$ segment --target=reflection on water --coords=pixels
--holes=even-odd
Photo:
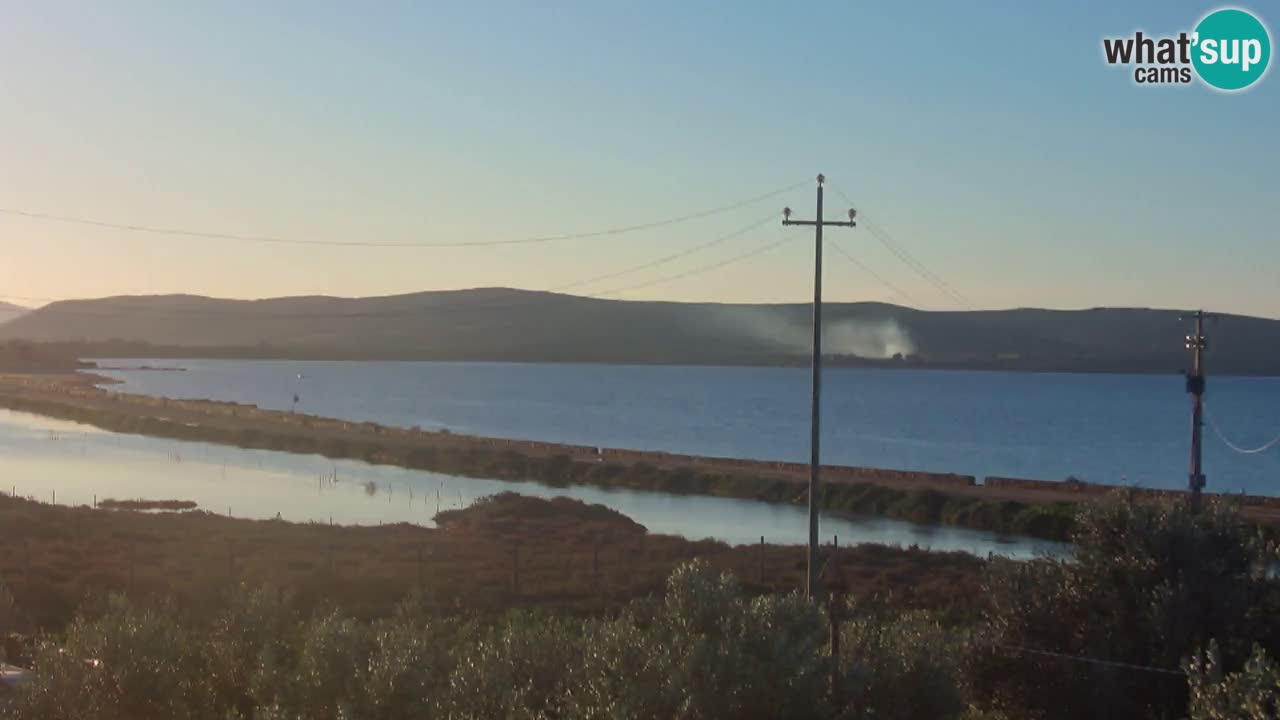
[[[567,496],[617,509],[656,533],[718,539],[734,544],[757,543],[762,535],[770,543],[802,544],[808,535],[804,508],[740,500],[575,486],[555,488],[536,483],[464,478],[353,461],[120,434],[38,416],[0,410],[0,490],[60,504],[87,505],[98,499],[192,500],[204,510],[251,518],[362,524],[407,522],[430,526],[436,511],[466,506],[478,498],[507,490],[540,497]],[[828,543],[834,534],[842,544],[869,542],[1020,557],[1062,552],[1062,545],[1037,541],[1001,539],[990,533],[954,528],[926,526],[878,518],[823,516],[822,532]]]

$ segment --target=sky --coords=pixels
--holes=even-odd
[[[357,2],[225,0],[218,2],[0,0],[0,209],[214,233],[334,242],[434,243],[499,241],[636,225],[697,213],[788,187],[790,191],[707,217],[643,231],[532,244],[445,248],[299,245],[141,233],[0,213],[0,299],[38,306],[42,299],[181,292],[242,298],[315,294],[357,296],[485,286],[555,289],[625,298],[744,302],[806,301],[812,295],[812,233],[766,220],[788,205],[803,219],[814,215],[814,175],[827,174],[827,217],[841,218],[849,200],[878,228],[827,229],[826,299],[885,300],[934,309],[1127,306],[1194,308],[1279,317],[1280,79],[1274,70],[1246,93],[1224,94],[1202,86],[1135,86],[1130,70],[1103,63],[1101,38],[1188,30],[1218,4],[1189,2],[839,2],[565,1]],[[580,282],[677,254],[758,222],[751,231],[659,266],[592,283]],[[887,236],[928,271],[920,274],[884,246]],[[1278,28],[1280,7],[1260,3],[1251,9]],[[770,251],[701,271],[784,238]],[[833,250],[834,243],[873,271],[874,277]]]

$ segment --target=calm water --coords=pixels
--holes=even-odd
[[[186,372],[118,371],[105,373],[124,381],[123,391],[187,398],[216,398],[287,410],[295,393],[301,396],[299,410],[318,415],[493,436],[720,456],[805,461],[808,457],[808,373],[806,369],[471,363],[111,360],[102,364],[184,367]],[[890,468],[1058,480],[1071,475],[1091,481],[1174,488],[1186,486],[1190,405],[1180,376],[1084,375],[938,371],[831,369],[824,376],[823,461]],[[1222,378],[1210,378],[1207,404],[1224,431],[1238,446],[1260,445],[1280,433],[1280,378]],[[1280,448],[1255,456],[1234,455],[1206,428],[1205,462],[1211,490],[1280,495]]]
[[[710,537],[736,544],[757,542],[762,534],[772,543],[801,544],[806,540],[806,517],[802,508],[728,499],[672,496],[659,493],[605,490],[585,487],[553,488],[539,484],[463,478],[357,462],[111,433],[76,424],[0,409],[0,491],[62,504],[85,505],[106,497],[192,500],[208,511],[258,519],[280,516],[285,520],[365,524],[402,521],[430,526],[436,510],[462,507],[483,496],[507,490],[540,497],[568,496],[614,508],[646,526],[651,532],[701,538]],[[872,542],[1023,557],[1063,551],[1055,543],[1002,539],[988,533],[952,528],[940,528],[874,518],[823,517],[823,537],[838,534],[842,543]]]

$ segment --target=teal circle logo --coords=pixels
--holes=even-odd
[[[1262,77],[1269,64],[1271,45],[1269,33],[1261,21],[1249,12],[1237,9],[1222,9],[1211,13],[1201,20],[1195,30],[1192,62],[1201,80],[1215,88],[1227,91],[1240,90],[1250,86]]]

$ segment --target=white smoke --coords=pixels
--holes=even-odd
[[[887,318],[871,320],[828,320],[824,322],[823,355],[851,355],[868,359],[888,359],[899,353],[904,356],[915,355],[916,349],[908,331],[895,320]],[[779,346],[787,352],[802,355],[810,352],[812,328],[808,322],[797,322],[765,310],[750,310],[734,308],[733,324],[761,341]]]
[[[872,321],[860,321],[848,320],[825,325],[823,335],[823,346],[824,354],[833,355],[851,355],[871,359],[886,359],[898,354],[905,356],[915,354],[915,347],[908,334],[894,319]]]

